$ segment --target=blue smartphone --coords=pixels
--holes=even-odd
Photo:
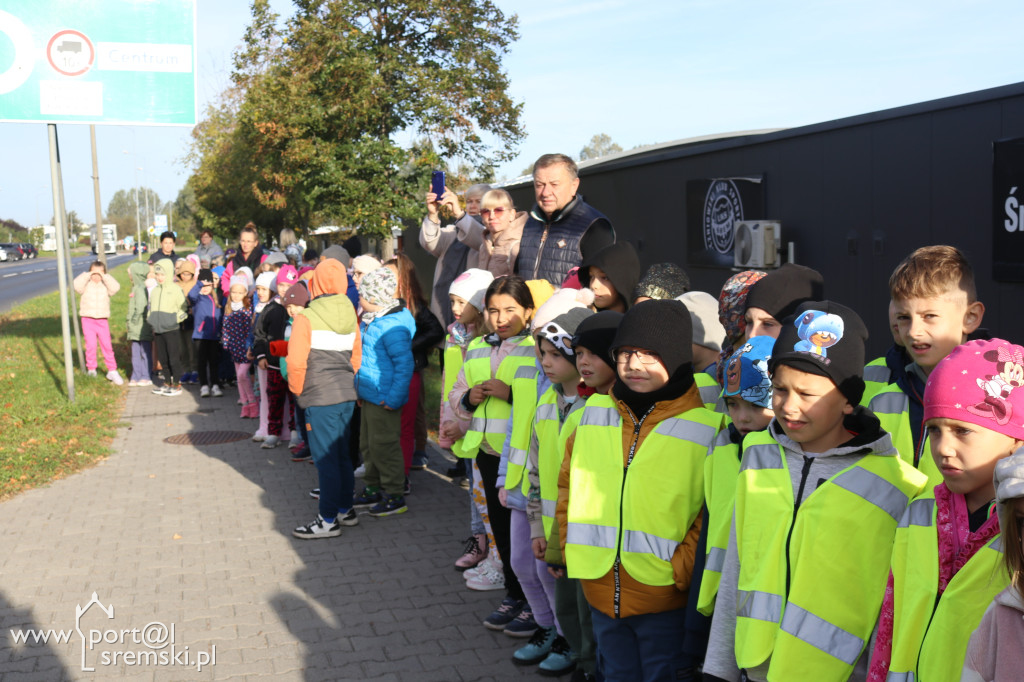
[[[432,182],[431,191],[437,196],[439,201],[445,190],[445,171],[433,171],[432,176]]]

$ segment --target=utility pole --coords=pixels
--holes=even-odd
[[[90,135],[92,159],[95,210],[96,214],[96,247],[98,260],[106,266],[107,262],[106,259],[100,191],[98,171],[98,162],[96,142],[96,132],[94,124],[90,124]]]
[[[65,268],[65,253],[68,248],[65,233],[65,217],[62,213],[60,193],[60,160],[56,128],[56,124],[48,124],[49,149],[50,153],[51,179],[57,240],[57,264],[61,318],[63,355],[64,359],[65,379],[69,403],[75,403],[75,391],[70,336],[70,330],[67,307],[68,301],[68,274]]]

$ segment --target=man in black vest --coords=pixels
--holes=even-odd
[[[515,270],[524,279],[546,279],[556,287],[560,286],[571,268],[579,266],[587,254],[596,252],[615,242],[614,229],[606,216],[586,203],[577,192],[579,181],[577,165],[570,157],[562,154],[545,154],[537,160],[532,169],[536,203],[524,228]]]

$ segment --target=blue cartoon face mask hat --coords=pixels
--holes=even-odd
[[[831,301],[812,301],[801,304],[793,315],[784,320],[769,363],[769,371],[773,372],[780,363],[802,371],[829,377],[851,404],[859,404],[864,392],[863,370],[865,361],[865,347],[868,336],[867,329],[858,314],[844,305]]]
[[[772,386],[768,368],[775,342],[775,338],[764,336],[757,336],[751,338],[734,353],[730,357],[725,367],[723,396],[736,396],[762,408],[772,408]]]

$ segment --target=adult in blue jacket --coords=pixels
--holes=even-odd
[[[401,299],[395,297],[397,278],[393,270],[382,267],[364,276],[359,287],[360,301],[364,311],[360,324],[362,340],[361,364],[356,375],[356,387],[361,406],[360,448],[365,458],[364,490],[354,501],[355,507],[369,507],[371,516],[385,516],[406,511],[404,496],[404,461],[400,445],[401,407],[407,402],[414,365],[412,350],[412,338],[415,332],[415,321]]]

